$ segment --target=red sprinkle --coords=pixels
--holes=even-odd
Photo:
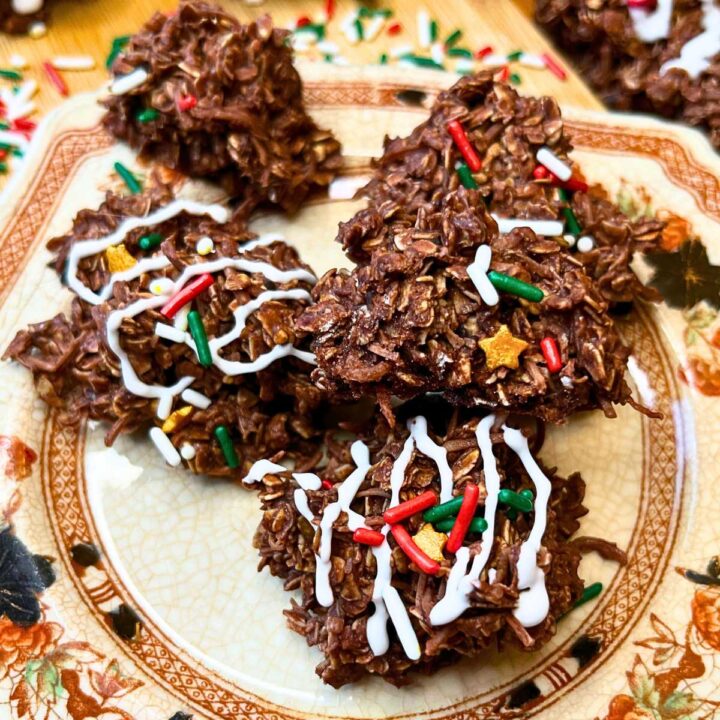
[[[172,297],[169,300],[161,309],[161,314],[168,319],[172,319],[183,306],[190,302],[202,292],[213,284],[214,280],[213,276],[209,273],[205,273],[200,275]]]
[[[509,65],[505,65],[500,72],[499,79],[500,82],[507,82],[509,78],[510,70]]]
[[[327,489],[331,489],[335,486],[334,485],[330,480],[324,479],[321,482],[322,486]]]
[[[427,509],[437,504],[438,500],[435,492],[428,490],[413,498],[385,511],[383,517],[386,523],[392,525],[401,521],[417,513]]]
[[[301,16],[296,22],[296,28],[298,28],[303,27],[308,25],[312,22],[310,18],[307,16]]]
[[[541,56],[547,68],[557,77],[563,81],[567,79],[567,75],[565,71],[559,63],[551,56],[547,53],[543,53]]]
[[[480,159],[475,150],[472,146],[461,124],[457,120],[453,120],[447,123],[448,131],[466,162],[472,172],[478,172],[482,164]]]
[[[537,165],[533,171],[533,176],[535,179],[542,180],[546,179],[550,176],[550,172],[545,166],[541,165]]]
[[[63,78],[49,61],[44,61],[42,64],[43,68],[49,79],[61,96],[66,97],[69,95],[69,90]]]
[[[335,13],[335,0],[326,0],[325,13],[328,21],[332,19]]]
[[[636,8],[650,10],[654,10],[657,4],[657,0],[626,0],[627,7],[632,8]]]
[[[552,373],[556,373],[561,369],[563,364],[555,339],[548,336],[543,339],[540,343],[541,350],[546,362],[548,370]]]
[[[0,149],[0,160],[4,160],[7,158],[8,152],[8,151],[4,149]]]
[[[369,545],[375,547],[381,546],[385,539],[385,536],[380,532],[365,528],[357,528],[353,534],[353,540],[357,543]]]
[[[37,128],[36,123],[32,121],[27,118],[17,118],[11,122],[11,129],[16,131],[27,132],[32,132]]]
[[[402,25],[398,22],[393,22],[387,29],[387,34],[393,36],[400,34],[402,31]]]
[[[475,56],[478,59],[482,59],[491,54],[492,54],[493,50],[492,46],[488,45],[476,51]]]
[[[405,527],[401,525],[392,525],[391,532],[398,545],[408,557],[413,562],[425,573],[431,575],[436,575],[440,568],[439,563],[432,559],[418,547],[412,539]]]
[[[462,503],[455,522],[451,530],[446,546],[446,550],[451,553],[456,553],[462,545],[463,541],[468,530],[478,504],[479,496],[479,487],[473,483],[468,483],[465,488]]]
[[[190,110],[197,106],[197,98],[193,95],[183,95],[178,98],[177,103],[177,107],[181,112],[185,112]]]
[[[564,182],[557,181],[563,188],[571,191],[575,191],[588,192],[588,184],[576,178],[571,177],[570,179]]]

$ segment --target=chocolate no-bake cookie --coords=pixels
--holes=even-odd
[[[720,147],[720,113],[717,108],[718,78],[720,71],[720,6],[713,0],[662,0],[637,4],[631,9],[625,0],[536,0],[535,18],[559,47],[576,65],[581,75],[594,87],[609,106],[617,109],[656,113],[665,117],[676,118],[706,130],[714,147]]]
[[[313,360],[305,333],[296,331],[294,320],[308,303],[314,276],[291,247],[275,235],[256,239],[238,222],[226,222],[228,213],[224,207],[173,199],[169,190],[159,187],[137,196],[121,197],[110,194],[99,209],[79,212],[68,235],[51,240],[48,247],[55,253],[54,266],[75,296],[69,316],[60,315],[19,332],[4,354],[32,370],[39,395],[70,424],[86,417],[112,423],[105,439],[110,445],[118,434],[152,427],[151,436],[171,465],[184,460],[195,472],[239,478],[254,459],[283,451],[299,463],[320,453],[312,417],[323,395],[308,379]],[[182,297],[192,288],[200,289],[190,301]],[[198,332],[205,334],[207,346],[198,339]]]
[[[270,203],[290,212],[296,210],[312,190],[327,186],[340,166],[340,146],[329,131],[319,129],[304,108],[301,80],[293,65],[288,31],[274,28],[268,15],[244,26],[218,6],[200,2],[182,1],[176,13],[165,15],[157,12],[133,38],[114,63],[111,95],[103,101],[107,111],[103,122],[111,133],[140,151],[142,155],[191,176],[217,179],[239,202],[238,214],[246,215],[260,203]]]
[[[582,506],[585,484],[577,472],[564,479],[533,459],[525,436],[493,416],[460,419],[456,411],[446,426],[435,432],[421,415],[391,430],[379,419],[372,434],[357,441],[328,439],[328,462],[311,473],[295,473],[264,463],[253,468],[252,478],[261,482],[262,520],[254,538],[264,567],[283,580],[285,589],[302,593],[285,614],[289,626],[325,655],[315,672],[335,688],[371,673],[399,686],[411,681],[408,670],[430,673],[465,656],[490,658],[495,650],[510,647],[536,651],[554,635],[557,620],[572,608],[583,593],[583,580],[577,575],[581,552],[591,548],[621,563],[625,556],[616,546],[597,539],[570,540],[587,510]]]
[[[49,14],[47,7],[51,0],[0,0],[0,31],[12,34],[19,34],[26,33],[33,24],[42,24],[46,22]]]

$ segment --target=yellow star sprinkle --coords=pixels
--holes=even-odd
[[[479,341],[479,344],[486,356],[486,362],[488,369],[493,370],[499,367],[503,366],[514,369],[517,369],[519,365],[519,355],[528,347],[528,343],[521,339],[513,336],[506,325],[502,325],[494,336]]]
[[[427,555],[432,559],[438,562],[444,561],[443,550],[447,541],[447,535],[436,531],[430,523],[425,523],[421,528],[413,537],[415,544]]]
[[[108,247],[105,252],[110,273],[120,272],[132,268],[137,262],[133,256],[128,252],[124,244],[121,243],[117,245]]]
[[[171,433],[180,428],[188,419],[194,408],[189,405],[187,405],[173,412],[163,423],[161,428],[164,433]]]

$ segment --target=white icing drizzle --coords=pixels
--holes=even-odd
[[[543,146],[536,152],[536,160],[563,182],[569,180],[572,175],[572,170],[570,166],[559,158],[556,154],[547,147]]]
[[[12,0],[11,6],[14,12],[23,15],[37,13],[42,9],[45,0]]]
[[[314,521],[314,516],[309,507],[307,495],[304,489],[298,487],[294,492],[293,499],[296,506],[301,515],[313,526]]]
[[[178,343],[185,341],[185,332],[182,331],[174,327],[158,321],[155,326],[155,334],[162,338]]]
[[[522,591],[519,596],[517,607],[513,610],[513,614],[524,627],[534,627],[544,620],[549,610],[549,600],[546,588],[544,571],[537,564],[537,554],[540,548],[547,521],[547,505],[551,491],[551,483],[537,464],[529,450],[527,439],[520,430],[503,425],[504,442],[516,453],[535,486],[534,523],[529,536],[521,546],[517,564],[518,588]]]
[[[515,218],[502,218],[492,213],[492,218],[496,221],[500,234],[507,234],[517,228],[528,228],[534,231],[538,235],[552,237],[563,235],[564,226],[563,222],[554,220],[542,220]]]
[[[690,77],[696,78],[703,72],[709,68],[711,59],[715,55],[720,51],[720,9],[715,5],[714,0],[703,0],[702,4],[703,16],[702,24],[704,31],[684,44],[679,57],[665,62],[660,69],[661,76],[671,69],[680,69],[686,71]]]
[[[383,589],[382,597],[386,608],[392,621],[404,651],[408,658],[412,660],[418,660],[421,655],[421,648],[415,632],[406,609],[398,592],[391,584],[387,584]]]
[[[329,579],[331,567],[331,546],[333,525],[343,510],[347,515],[349,529],[354,530],[360,527],[364,527],[364,518],[350,508],[351,504],[370,467],[368,447],[361,441],[355,441],[351,448],[351,455],[356,468],[337,489],[338,500],[326,506],[322,514],[320,525],[320,538],[319,551],[316,557],[316,596],[319,603],[324,607],[330,607],[333,602],[333,594]]]
[[[499,294],[488,278],[487,273],[489,270],[492,257],[492,251],[490,245],[480,245],[477,249],[474,262],[467,266],[467,273],[478,291],[483,302],[490,306],[496,305],[499,301]]]
[[[181,393],[181,398],[189,404],[200,409],[207,409],[211,404],[211,399],[201,393],[190,388],[188,388]]]
[[[68,256],[67,275],[67,284],[78,296],[92,304],[100,304],[111,296],[113,282],[135,278],[146,271],[160,269],[169,265],[169,260],[163,255],[145,258],[128,270],[113,274],[109,283],[97,293],[93,292],[77,278],[78,263],[81,259],[104,251],[108,248],[120,244],[130,231],[162,223],[184,212],[194,215],[208,215],[218,223],[225,223],[229,216],[228,210],[221,205],[209,205],[195,201],[179,199],[175,200],[147,216],[126,218],[113,233],[103,238],[87,240],[75,243],[72,247]]]
[[[138,300],[124,308],[114,311],[108,316],[106,326],[107,344],[120,361],[121,371],[124,385],[133,394],[141,397],[158,399],[157,416],[164,420],[170,414],[173,398],[184,390],[193,382],[194,378],[190,376],[183,377],[171,386],[149,385],[143,382],[137,375],[127,354],[121,347],[119,337],[119,331],[122,321],[127,318],[131,318],[147,310],[158,307],[166,302],[166,298],[161,296],[154,296]]]
[[[293,477],[301,488],[306,491],[311,490],[315,491],[320,489],[321,485],[322,485],[321,480],[318,476],[312,473],[293,473]]]
[[[414,441],[418,451],[429,457],[436,463],[440,476],[440,504],[452,500],[453,480],[452,472],[447,460],[447,452],[445,448],[435,443],[427,433],[427,420],[422,415],[408,421],[408,428]]]
[[[647,43],[654,42],[665,38],[669,35],[673,6],[673,0],[657,0],[657,4],[655,9],[651,11],[641,8],[628,8],[629,13],[636,37],[640,40]]]
[[[172,466],[178,466],[181,462],[181,457],[166,434],[158,427],[153,427],[149,432],[149,436],[154,444],[168,464]]]
[[[280,472],[284,472],[288,469],[283,466],[265,459],[261,459],[254,463],[247,474],[242,480],[243,483],[252,484],[262,480],[266,475]]]
[[[143,84],[148,79],[148,73],[144,68],[140,67],[125,75],[116,77],[110,86],[110,93],[116,95],[127,93]]]
[[[457,551],[455,563],[451,569],[444,596],[432,609],[429,616],[431,624],[435,626],[446,624],[458,618],[469,606],[469,596],[487,563],[494,543],[495,517],[500,487],[500,479],[495,458],[493,453],[490,432],[496,417],[491,414],[482,419],[476,427],[476,439],[481,452],[486,489],[485,510],[484,516],[488,525],[481,537],[481,550],[474,558],[469,572],[466,572],[469,560],[469,549],[464,546]]]

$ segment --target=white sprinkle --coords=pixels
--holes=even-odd
[[[335,43],[331,41],[327,40],[323,40],[318,42],[316,47],[318,51],[324,54],[335,55],[339,54],[339,46]]]
[[[487,275],[490,266],[492,255],[492,251],[490,245],[480,245],[477,249],[474,262],[467,266],[467,273],[478,291],[483,302],[490,306],[498,305],[499,300],[499,295],[496,289],[492,284]]]
[[[503,65],[507,64],[507,58],[505,55],[495,54],[489,54],[482,59],[483,64],[488,65],[494,66]]]
[[[10,66],[14,69],[22,70],[28,68],[28,62],[25,57],[17,53],[13,53],[9,59]]]
[[[158,427],[153,427],[149,433],[150,438],[165,460],[170,465],[174,467],[181,463],[181,457],[166,434]]]
[[[537,161],[549,170],[563,182],[569,180],[572,175],[572,170],[570,166],[563,161],[547,147],[543,146],[537,151],[536,156]]]
[[[17,101],[24,102],[34,97],[38,90],[38,83],[33,79],[29,79],[21,84],[18,90],[14,95]]]
[[[386,21],[385,17],[378,15],[373,18],[368,24],[364,31],[364,40],[370,42],[375,40],[381,31]]]
[[[247,475],[242,480],[243,483],[253,484],[263,479],[267,474],[275,474],[280,472],[284,472],[288,469],[283,466],[264,459],[255,462],[250,469]]]
[[[573,382],[571,378],[567,376],[561,376],[560,380],[561,380],[562,385],[567,388],[572,388],[573,386]]]
[[[29,28],[28,33],[30,37],[34,39],[38,39],[44,37],[47,33],[47,26],[42,22],[34,22]]]
[[[526,67],[537,68],[541,69],[546,67],[546,64],[543,58],[537,55],[523,52],[518,59],[519,64]]]
[[[17,147],[23,151],[27,151],[29,144],[25,136],[20,133],[6,130],[0,130],[0,143],[8,144]]]
[[[299,47],[305,45],[305,46],[314,45],[317,41],[318,37],[316,32],[311,28],[306,27],[308,26],[303,26],[295,31],[292,44],[295,49],[299,49]]]
[[[443,64],[445,60],[445,54],[444,45],[439,42],[433,42],[430,48],[430,56],[435,62],[439,64]]]
[[[23,15],[37,13],[42,9],[45,0],[11,0],[11,8],[15,13]]]
[[[21,104],[14,104],[11,109],[8,109],[6,116],[7,120],[11,121],[27,117],[36,111],[36,104],[32,102]]]
[[[187,460],[191,460],[195,457],[196,453],[195,447],[189,443],[185,442],[181,447],[180,454],[183,459]]]
[[[183,343],[185,340],[185,332],[182,331],[174,327],[161,322],[157,322],[155,328],[155,334],[162,338],[178,343]]]
[[[204,256],[213,253],[215,248],[213,240],[209,236],[204,236],[197,241],[196,246],[196,251],[199,255]]]
[[[211,404],[211,399],[199,392],[192,389],[186,389],[181,394],[182,399],[189,404],[203,410],[208,408]]]
[[[411,45],[406,44],[390,48],[389,53],[390,57],[394,58],[398,58],[408,54],[412,54],[414,49]]]
[[[96,64],[94,58],[88,55],[84,55],[82,56],[56,56],[51,61],[54,68],[58,70],[69,71],[81,71],[94,69]]]
[[[179,330],[186,332],[188,328],[188,315],[191,308],[190,304],[187,304],[180,309],[175,316],[173,323],[174,327]]]
[[[455,72],[459,74],[468,73],[473,73],[475,65],[473,60],[468,58],[458,58],[455,65]]]
[[[507,234],[517,228],[528,228],[534,231],[537,235],[552,237],[563,235],[564,222],[552,220],[538,220],[515,218],[501,218],[494,214],[492,216],[497,223],[500,234]]]
[[[293,36],[291,39],[291,44],[293,48],[296,52],[301,53],[309,52],[311,45],[307,42],[305,37],[301,38],[297,36]]]
[[[563,237],[564,239],[570,248],[574,247],[576,243],[576,237],[572,234],[567,233]]]
[[[142,85],[149,77],[148,72],[143,68],[137,68],[128,74],[116,78],[110,86],[110,92],[116,95],[125,94]]]
[[[580,252],[590,252],[595,246],[594,240],[591,236],[585,235],[580,237],[577,241],[577,250]]]
[[[341,30],[350,44],[357,44],[360,39],[357,27],[354,21],[358,18],[358,14],[355,10],[346,15],[341,24]]]
[[[418,43],[420,47],[426,49],[430,47],[432,42],[431,27],[431,20],[429,14],[426,10],[419,10],[417,13],[417,27]]]
[[[170,293],[175,285],[170,278],[162,277],[151,281],[149,288],[151,293],[155,295],[164,295]]]
[[[656,398],[656,393],[652,386],[648,375],[645,371],[639,364],[635,356],[631,355],[628,359],[627,366],[629,373],[636,385],[642,401],[644,405],[651,409],[655,408]]]
[[[338,56],[333,57],[332,62],[332,64],[339,66],[348,66],[350,65],[350,61],[346,58],[338,55]]]

